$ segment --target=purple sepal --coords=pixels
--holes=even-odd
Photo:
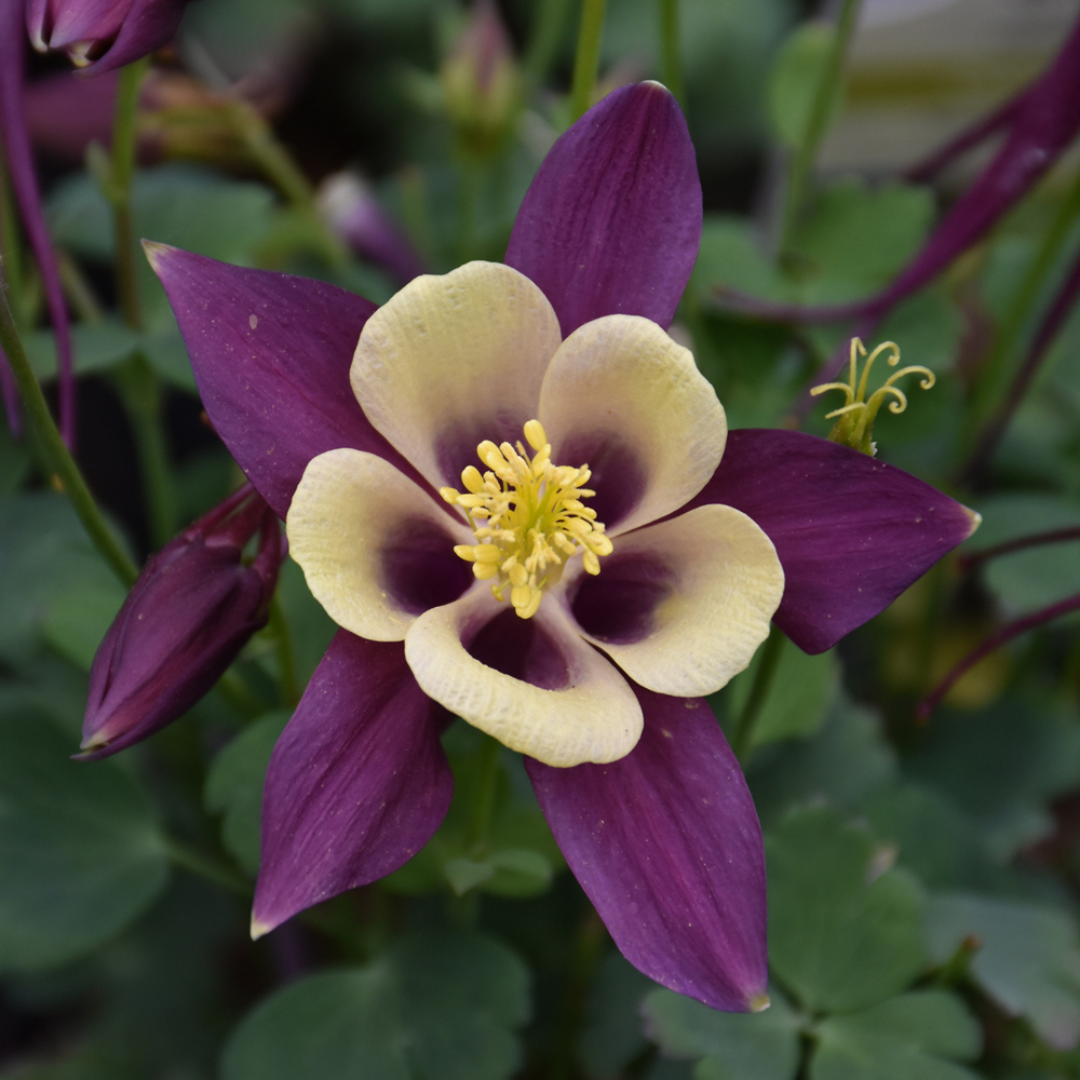
[[[697,257],[702,225],[702,197],[695,156],[686,124],[675,98],[658,83],[640,83],[617,90],[594,107],[557,140],[543,162],[519,210],[504,261],[530,278],[544,291],[558,315],[564,337],[584,323],[615,312],[645,316],[666,328],[671,322]]]
[[[711,480],[686,508],[707,503],[725,503],[748,514],[772,540],[785,573],[784,596],[773,620],[806,653],[819,653],[880,612],[951,549],[971,535],[979,519],[959,503],[910,474],[843,445],[800,432],[744,428],[730,432],[721,463]]]
[[[241,492],[248,506],[219,528],[218,521],[238,504],[235,496],[151,557],[100,645],[91,667],[88,701],[83,728],[83,760],[95,760],[131,746],[181,716],[212,688],[255,631],[264,626],[284,552],[279,523],[264,502],[248,488]],[[241,561],[244,545],[261,528],[260,550],[249,566]]]
[[[253,935],[264,933],[311,905],[387,875],[405,863],[429,840],[444,818],[452,796],[453,778],[439,739],[442,710],[421,691],[407,665],[402,644],[367,641],[339,629],[273,752],[264,789],[262,825],[262,859],[253,908]]]
[[[761,835],[755,809],[738,764],[710,710],[700,700],[675,698],[635,689],[646,715],[643,736],[630,755],[612,764],[554,768],[527,758],[525,762],[542,808],[561,851],[626,959],[662,985],[722,1010],[743,1011],[760,1006],[766,989],[766,879]]]
[[[149,54],[164,45],[175,35],[188,0],[32,0],[27,5],[27,28],[32,40],[41,47],[66,50],[86,74],[96,74],[116,69]]]
[[[3,146],[12,185],[27,236],[41,275],[47,304],[55,335],[58,360],[60,429],[67,447],[75,448],[75,404],[70,333],[57,262],[48,234],[34,170],[32,150],[23,109],[23,89],[25,38],[23,30],[21,5],[13,0],[0,0],[0,142]],[[8,378],[0,378],[9,419],[17,414]],[[0,358],[0,363],[6,368],[7,358]]]
[[[376,306],[352,293],[321,282],[279,273],[240,268],[163,245],[147,244],[148,255],[167,292],[190,356],[201,397],[214,429],[261,495],[283,518],[308,461],[327,450],[349,447],[381,455],[423,485],[411,468],[372,427],[355,400],[348,376],[359,333]]]

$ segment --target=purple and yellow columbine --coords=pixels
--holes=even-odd
[[[518,214],[504,266],[481,263],[412,282],[382,309],[326,283],[235,267],[153,244],[149,254],[174,306],[210,420],[254,485],[287,523],[292,550],[340,629],[274,751],[267,778],[253,929],[262,934],[313,903],[393,872],[429,840],[448,808],[453,782],[440,742],[448,708],[522,752],[541,807],[569,864],[626,957],[656,981],[721,1009],[755,1009],[766,1002],[765,870],[758,818],[738,765],[702,697],[746,665],[771,621],[808,652],[822,651],[879,611],[974,528],[971,512],[916,478],[834,442],[794,432],[727,429],[722,408],[687,352],[665,334],[691,272],[702,232],[701,195],[692,145],[678,105],[664,88],[649,82],[615,91],[566,132],[548,154]]]

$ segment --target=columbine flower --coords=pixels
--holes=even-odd
[[[252,927],[263,933],[311,904],[394,871],[431,837],[450,803],[452,780],[440,743],[444,703],[528,752],[526,766],[555,839],[625,956],[658,982],[724,1009],[760,1007],[766,985],[764,866],[759,826],[745,782],[714,718],[695,696],[744,665],[775,603],[782,568],[785,589],[773,621],[801,647],[819,652],[873,615],[973,529],[973,515],[923,482],[845,446],[789,431],[724,431],[723,413],[684,352],[664,334],[688,279],[701,237],[701,198],[692,145],[674,98],[655,83],[615,91],[574,125],[549,152],[519,212],[503,268],[484,263],[412,283],[377,315],[368,302],[326,284],[229,266],[157,245],[149,253],[176,312],[212,423],[258,490],[283,517],[315,589],[342,625],[275,750],[264,793],[262,859]],[[558,487],[564,513],[519,520],[509,492],[543,500]]]
[[[178,718],[210,690],[255,632],[264,626],[284,552],[276,516],[248,485],[196,522],[149,560],[97,651],[90,673],[89,699],[83,726],[83,758],[104,757],[137,742]],[[261,530],[258,552],[249,565],[242,560],[244,546]]]

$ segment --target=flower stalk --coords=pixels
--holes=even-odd
[[[587,111],[590,105],[598,73],[606,0],[584,0],[576,53],[571,94],[571,119],[576,121]]]
[[[69,498],[90,539],[112,571],[125,586],[133,585],[139,572],[102,515],[77,465],[54,422],[17,331],[4,288],[0,287],[0,347],[8,359],[41,459],[43,469]]]

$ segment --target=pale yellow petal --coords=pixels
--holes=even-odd
[[[309,463],[293,497],[286,521],[290,555],[302,567],[310,590],[338,625],[362,637],[379,641],[401,641],[417,615],[395,594],[387,575],[392,548],[408,545],[412,537],[431,537],[433,529],[446,534],[446,560],[451,573],[458,569],[452,545],[468,542],[473,536],[465,524],[455,522],[431,497],[381,457],[345,447],[319,455]]]
[[[784,575],[773,545],[764,532],[747,515],[724,505],[707,505],[619,538],[616,547],[619,558],[640,556],[669,568],[671,590],[655,609],[651,631],[641,640],[627,644],[613,644],[591,638],[637,683],[653,691],[674,696],[693,697],[715,692],[749,664],[753,654],[769,633],[770,621],[783,595]]]
[[[425,275],[413,280],[369,318],[360,336],[350,373],[354,393],[371,423],[435,486],[459,486],[461,469],[477,463],[476,446],[482,439],[518,441],[525,422],[536,416],[542,375],[561,341],[558,319],[542,291],[522,274],[502,264],[472,262],[444,276]]]
[[[473,592],[454,603],[425,613],[411,626],[405,640],[406,658],[420,686],[430,697],[512,749],[554,766],[567,767],[587,762],[603,763],[617,760],[632,751],[642,733],[642,710],[629,684],[609,661],[582,641],[558,603],[549,598],[532,620],[556,643],[568,668],[567,684],[559,689],[544,689],[505,674],[473,658],[462,644],[461,635],[492,615],[496,603],[489,593]]]
[[[639,501],[624,519],[605,522],[613,536],[660,518],[678,509],[702,489],[719,464],[726,441],[727,427],[724,411],[711,385],[698,371],[691,352],[674,342],[656,323],[638,316],[611,315],[581,326],[563,343],[548,368],[541,391],[540,417],[553,447],[552,460],[576,466],[590,462],[570,461],[576,445],[609,445],[629,456],[642,481]],[[627,482],[617,464],[599,468],[592,484],[601,499],[605,473],[614,482]]]

